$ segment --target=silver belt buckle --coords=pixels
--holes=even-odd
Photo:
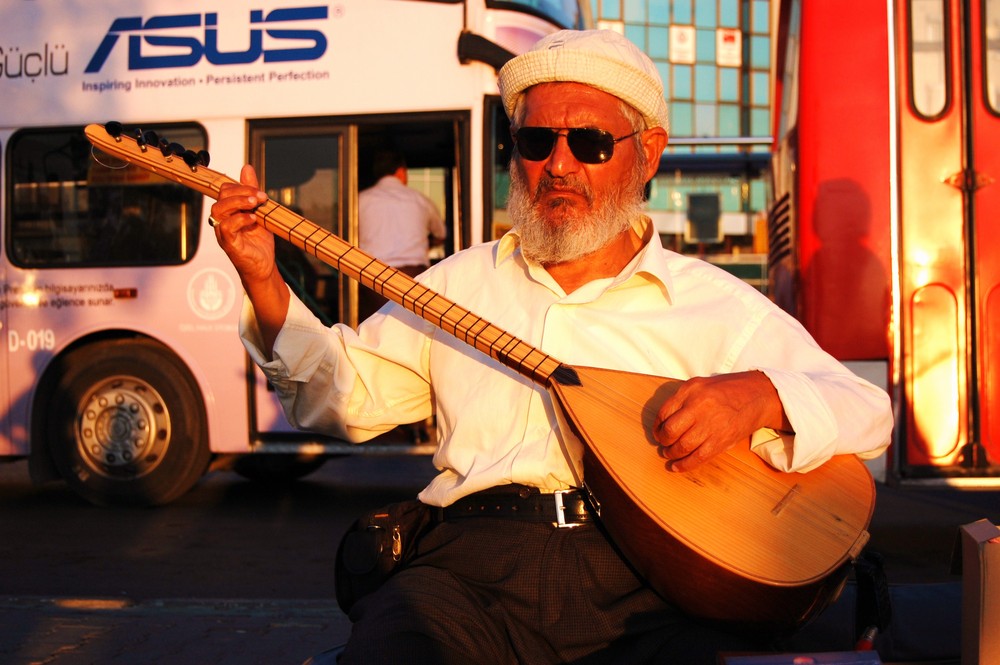
[[[557,490],[553,492],[553,497],[555,504],[557,521],[553,523],[556,528],[572,528],[581,526],[581,522],[567,523],[565,513],[565,506],[563,496],[575,490]]]

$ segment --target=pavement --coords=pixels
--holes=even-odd
[[[9,665],[205,665],[297,664],[347,639],[350,624],[334,601],[229,599],[221,600],[157,600],[132,603],[114,599],[65,599],[34,597],[0,598],[0,664]]]
[[[1000,526],[1000,488],[976,489],[923,485],[890,485],[879,483],[867,551],[876,553],[883,559],[890,600],[891,620],[885,632],[877,636],[874,645],[884,663],[919,663],[927,665],[959,665],[962,651],[961,623],[962,583],[958,543],[961,527],[983,519]],[[837,602],[801,632],[792,645],[811,651],[833,651],[850,649],[855,636],[857,586],[851,581]]]
[[[273,663],[295,665],[347,639],[350,624],[333,600],[261,600],[253,599],[124,601],[120,599],[67,599],[21,596],[0,598],[0,664],[5,665],[163,665]],[[983,518],[1000,525],[1000,490],[981,491],[955,488],[891,486],[879,483],[869,549],[882,555],[891,592],[893,619],[887,631],[876,638],[875,646],[884,663],[959,664],[960,636],[961,577],[953,571],[952,558],[960,527]],[[839,600],[789,646],[799,652],[850,650],[854,644],[855,586],[850,582]]]

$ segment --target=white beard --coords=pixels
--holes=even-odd
[[[513,226],[519,234],[522,255],[543,265],[564,263],[582,258],[603,248],[629,228],[644,208],[643,192],[646,165],[639,161],[627,181],[610,196],[595,203],[593,193],[587,185],[574,177],[562,178],[542,177],[533,196],[528,190],[516,156],[511,162],[510,171],[511,186],[507,207]],[[543,204],[536,202],[556,183],[584,197],[588,205],[584,211],[573,207],[564,199],[556,197]]]

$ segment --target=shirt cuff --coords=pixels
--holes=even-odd
[[[321,357],[326,347],[327,328],[294,295],[290,300],[284,324],[275,339],[270,360],[263,348],[263,340],[253,308],[248,298],[245,296],[239,324],[239,333],[245,347],[253,362],[259,366],[273,386],[277,388],[289,382],[307,382],[321,363]],[[323,340],[323,344],[311,344],[312,338],[317,335]]]
[[[767,376],[775,388],[792,428],[792,432],[781,432],[765,427],[751,436],[751,449],[774,468],[787,472],[806,472],[823,464],[834,454],[838,435],[838,423],[813,381],[804,373],[768,368],[757,368]]]

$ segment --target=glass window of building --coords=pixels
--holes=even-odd
[[[629,38],[652,59],[663,79],[670,120],[670,141],[658,175],[651,184],[648,208],[666,246],[683,253],[697,255],[722,266],[762,289],[766,288],[766,226],[763,222],[767,206],[765,181],[772,132],[770,107],[771,81],[771,53],[770,18],[771,0],[593,0],[592,13],[598,27],[615,30]]]
[[[733,114],[730,104],[736,106],[741,125],[735,135],[767,137],[770,133],[769,119],[770,53],[769,16],[771,0],[592,0],[592,11],[599,27],[616,30],[626,36],[651,57],[665,78],[666,97],[671,113],[672,137],[693,136],[695,132],[703,132],[710,136],[720,136],[722,126],[731,127]],[[672,104],[677,100],[694,100],[703,105],[710,104],[713,118],[708,121],[701,106],[697,113],[699,123],[689,122],[690,111]],[[672,43],[670,28],[680,29]],[[686,40],[675,39],[681,34]]]

